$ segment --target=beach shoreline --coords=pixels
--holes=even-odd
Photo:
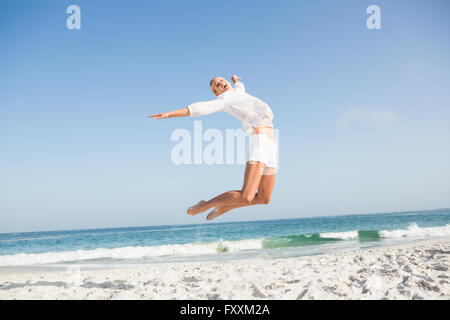
[[[197,300],[220,299],[231,300],[246,299],[250,300],[279,299],[338,299],[342,300],[365,299],[450,299],[450,236],[365,249],[298,257],[268,259],[261,258],[242,260],[163,263],[136,266],[90,269],[81,269],[75,265],[68,266],[65,270],[36,267],[0,267],[0,300],[69,299],[80,300],[89,299],[180,299]]]

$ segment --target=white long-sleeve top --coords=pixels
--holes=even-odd
[[[254,127],[259,127],[264,126],[273,127],[272,118],[273,120],[273,114],[268,104],[257,98],[246,93],[245,87],[241,82],[237,82],[234,87],[217,96],[217,99],[209,101],[194,103],[188,106],[190,116],[196,116],[205,115],[220,111],[224,111],[239,119],[242,123],[244,130],[248,131]]]

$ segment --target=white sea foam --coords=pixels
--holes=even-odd
[[[320,233],[320,237],[323,238],[332,238],[346,240],[358,239],[358,231],[356,230],[354,231],[341,232],[329,233]]]
[[[37,265],[54,264],[80,262],[89,262],[89,260],[106,260],[110,259],[119,260],[129,260],[148,259],[162,257],[185,256],[213,255],[225,252],[233,253],[251,250],[261,250],[263,247],[263,238],[257,239],[248,239],[236,241],[222,240],[206,243],[199,242],[193,243],[152,246],[121,247],[117,248],[101,248],[90,250],[83,250],[39,253],[35,254],[27,254],[23,253],[8,255],[0,255],[0,266],[14,266]],[[379,235],[383,238],[392,238],[396,239],[407,238],[424,238],[431,237],[450,236],[450,224],[440,227],[420,227],[414,223],[406,229],[388,230],[379,231]],[[344,240],[349,240],[358,239],[358,231],[346,231],[348,232],[321,233],[319,237],[326,238],[336,238]]]
[[[52,264],[74,262],[103,259],[112,259],[131,260],[151,258],[167,256],[188,256],[217,254],[223,252],[238,252],[248,250],[262,249],[262,239],[248,239],[237,241],[225,241],[221,240],[208,243],[196,243],[174,244],[155,246],[145,246],[112,248],[112,249],[101,248],[90,250],[64,251],[60,252],[52,252],[33,254],[26,254],[22,253],[18,254],[0,256],[0,266],[11,266],[34,265]]]
[[[263,248],[262,244],[263,238],[259,239],[251,239],[236,241],[224,241],[222,240],[219,242],[221,247],[223,246],[226,250],[228,252],[236,252],[250,250],[259,250]]]
[[[384,238],[396,238],[394,239],[403,238],[416,238],[437,237],[446,236],[450,235],[450,224],[440,227],[419,227],[416,223],[412,223],[407,229],[399,229],[390,231],[386,230],[379,231],[380,236]]]

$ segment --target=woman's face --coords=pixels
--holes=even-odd
[[[217,96],[221,94],[230,89],[231,89],[231,86],[229,82],[223,78],[221,77],[217,77],[215,78],[214,79],[212,85],[215,91],[216,95]]]

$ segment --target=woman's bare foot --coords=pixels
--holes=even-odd
[[[195,205],[191,207],[187,210],[187,213],[191,215],[195,215],[205,211],[208,209],[204,208],[204,204],[207,202],[205,200],[201,200],[200,202]]]
[[[234,208],[231,206],[223,206],[221,207],[217,207],[208,214],[206,218],[207,220],[211,220],[229,211]]]

